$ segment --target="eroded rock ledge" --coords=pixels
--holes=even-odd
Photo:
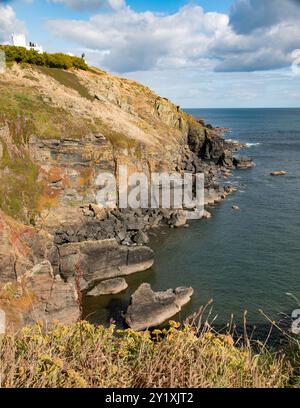
[[[91,289],[99,282],[107,279],[124,276],[149,269],[153,264],[153,252],[149,247],[141,246],[132,247],[119,245],[115,239],[110,239],[99,241],[87,241],[79,243],[70,244],[66,244],[59,247],[60,261],[60,273],[64,280],[69,281],[76,280],[79,291],[86,291]]]
[[[182,306],[186,304],[190,301],[193,294],[193,288],[180,287],[176,289],[172,289],[162,292],[154,292],[148,283],[143,283],[131,297],[131,303],[127,310],[125,318],[127,324],[133,329],[137,331],[145,330],[147,329],[161,324],[176,314],[181,310]]]

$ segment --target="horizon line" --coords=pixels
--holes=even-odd
[[[218,109],[222,110],[227,109],[262,109],[260,110],[265,109],[300,109],[300,105],[299,107],[200,107],[196,108],[186,107],[181,108],[181,109],[186,110],[196,110],[203,109],[201,110],[209,109],[213,109],[217,110]]]

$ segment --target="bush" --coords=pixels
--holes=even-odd
[[[28,50],[24,47],[6,46],[0,46],[0,49],[4,50],[6,57],[7,62],[25,63],[54,68],[67,69],[74,68],[83,70],[87,70],[88,66],[85,61],[81,58],[60,53],[49,54],[45,52],[41,54],[34,50]]]
[[[129,330],[117,330],[113,325],[109,328],[96,327],[86,322],[81,322],[68,326],[57,324],[47,329],[39,325],[24,329],[16,335],[8,335],[0,337],[0,387],[57,387],[61,388],[82,387],[105,388],[109,387],[146,388],[152,387],[207,388],[215,387],[222,388],[262,388],[299,387],[299,380],[295,375],[295,371],[284,356],[267,350],[263,347],[258,351],[254,351],[248,346],[238,346],[230,335],[218,335],[209,330],[198,333],[191,327],[182,327],[174,322],[170,322],[171,328],[139,333]],[[299,356],[295,360],[295,365],[299,367]]]

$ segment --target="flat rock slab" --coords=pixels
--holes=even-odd
[[[271,176],[276,176],[274,177],[279,176],[284,176],[288,173],[285,171],[275,171],[271,173],[270,172]]]
[[[158,292],[154,292],[149,284],[143,283],[131,297],[131,303],[127,310],[125,317],[126,323],[133,329],[137,331],[145,330],[147,329],[161,324],[179,312],[184,305],[190,301],[193,294],[193,289],[190,287],[180,287],[176,289],[170,289],[166,291]]]
[[[141,272],[148,269],[152,266],[154,261],[153,256],[153,252],[149,247],[143,246],[137,246],[131,247],[118,244],[114,238],[109,240],[95,241],[85,241],[78,243],[72,243],[63,245],[59,247],[60,259],[60,272],[63,278],[67,281],[71,280],[75,278],[80,278],[80,289],[85,290],[91,288],[100,281],[106,280],[118,277],[126,276],[137,272]]]
[[[100,283],[87,293],[87,296],[91,296],[96,297],[102,295],[110,295],[117,294],[127,289],[128,285],[125,279],[123,278],[114,278],[116,279],[112,279],[106,280]]]

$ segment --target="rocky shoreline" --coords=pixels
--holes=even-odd
[[[147,245],[149,241],[149,235],[153,235],[157,229],[166,228],[178,228],[188,226],[187,212],[183,210],[150,209],[126,210],[116,209],[104,212],[92,204],[82,209],[86,219],[83,223],[56,231],[54,241],[58,247],[61,255],[66,260],[60,270],[61,274],[66,281],[75,277],[67,272],[74,271],[77,264],[83,272],[79,280],[79,287],[84,296],[104,296],[112,294],[117,294],[127,289],[128,285],[124,277],[129,274],[149,269],[153,264],[153,252]],[[206,177],[204,202],[205,208],[203,219],[211,218],[209,208],[219,203],[237,190],[227,181],[231,174],[232,169],[248,169],[254,165],[251,159],[247,157],[233,156],[243,146],[230,142],[221,141],[227,148],[225,156],[224,151],[216,153],[214,146],[206,150],[206,155],[210,154],[214,158],[215,162],[201,158],[201,165],[198,156],[192,155],[193,171],[200,170],[205,172]],[[178,312],[184,304],[189,302],[193,293],[192,288],[179,288],[179,293],[188,293],[183,303],[176,301],[176,291],[171,290],[154,293],[148,284],[144,283],[132,294],[130,304],[124,318],[125,323],[136,330],[141,330],[158,325],[170,318]],[[126,265],[122,253],[126,254],[127,263]],[[101,266],[96,264],[101,258]]]
[[[59,319],[64,322],[71,322],[80,317],[81,296],[104,296],[121,292],[129,287],[124,278],[130,274],[145,271],[153,265],[154,253],[148,245],[150,233],[162,227],[176,228],[189,225],[187,215],[185,210],[147,209],[122,209],[104,210],[93,204],[81,207],[81,218],[77,221],[55,229],[52,243],[51,236],[35,236],[33,241],[29,240],[30,250],[36,251],[37,255],[29,262],[30,270],[22,279],[30,279],[26,289],[38,294],[34,313],[26,311],[18,311],[18,325],[21,326],[37,319]],[[194,150],[184,155],[181,170],[205,173],[205,206],[204,219],[210,218],[209,206],[219,203],[236,190],[227,180],[230,176],[232,168],[250,168],[253,164],[249,158],[237,158],[233,155],[241,148],[235,143],[228,143],[218,136],[212,141],[207,136],[204,145],[199,151],[197,145],[192,145]],[[169,300],[163,308],[160,302],[156,305],[156,301],[146,309],[143,302],[139,304],[145,286],[141,286],[133,295],[127,314],[126,323],[137,329],[158,325],[181,310],[177,301],[168,305]],[[12,281],[15,275],[19,280],[17,263],[7,276],[7,281]],[[161,294],[156,295],[156,299],[163,299],[165,295]],[[10,220],[5,220],[3,215],[3,223],[10,224]],[[147,310],[153,310],[150,317]],[[165,299],[170,298],[172,290]],[[147,295],[148,300],[154,296]]]
[[[44,126],[38,123],[31,127],[28,118],[32,116],[32,109],[26,105],[16,106],[21,113],[16,117],[13,110],[6,113],[0,112],[0,179],[1,183],[0,238],[0,307],[6,314],[9,325],[15,330],[38,319],[47,325],[57,319],[66,324],[82,318],[82,300],[84,296],[107,296],[103,293],[115,293],[126,288],[126,276],[149,269],[154,263],[153,252],[149,246],[149,235],[161,227],[178,228],[188,225],[187,209],[178,210],[152,209],[120,209],[104,210],[96,205],[99,189],[98,174],[109,173],[120,183],[118,176],[121,166],[127,166],[129,175],[137,172],[145,174],[149,181],[154,172],[176,173],[180,175],[203,173],[205,182],[205,214],[194,212],[194,218],[210,218],[209,206],[222,201],[229,194],[235,191],[228,181],[233,168],[241,169],[252,168],[252,160],[236,155],[241,146],[222,137],[226,129],[216,128],[192,117],[165,98],[160,97],[142,85],[95,70],[86,72],[64,72],[64,76],[75,76],[90,97],[86,98],[73,89],[61,85],[54,77],[33,67],[22,67],[15,64],[5,73],[0,83],[5,98],[7,90],[17,95],[20,83],[29,100],[40,102],[35,105],[38,110],[51,112]]]

